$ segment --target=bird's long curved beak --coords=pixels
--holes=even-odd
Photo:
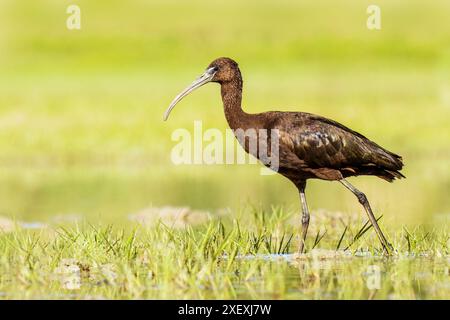
[[[209,68],[197,79],[189,86],[176,96],[164,114],[164,121],[166,121],[170,113],[177,103],[190,93],[196,89],[211,81],[215,75],[216,71],[214,68]]]

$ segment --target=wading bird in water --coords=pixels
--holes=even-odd
[[[300,197],[302,210],[301,236],[299,248],[300,253],[304,252],[307,233],[310,217],[305,195],[306,181],[310,179],[319,179],[331,181],[338,181],[355,195],[364,208],[385,252],[389,252],[392,248],[378,225],[366,196],[344,178],[352,176],[367,175],[376,176],[390,182],[397,178],[405,178],[399,171],[403,168],[402,157],[387,150],[358,133],[335,121],[313,114],[302,112],[268,112],[253,114],[246,113],[241,106],[243,80],[237,63],[229,58],[218,58],[212,62],[201,76],[175,98],[165,113],[164,120],[168,118],[170,112],[181,99],[196,89],[209,82],[215,82],[220,84],[224,110],[228,124],[233,131],[253,129],[277,130],[279,139],[278,150],[270,150],[278,153],[278,172],[293,182],[298,189]],[[249,141],[246,140],[242,145],[246,151],[258,158],[258,152],[249,151]]]

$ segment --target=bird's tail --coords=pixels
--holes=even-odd
[[[382,174],[376,175],[379,177],[389,182],[393,182],[396,179],[406,178],[401,172],[394,170],[396,171],[391,170],[383,169],[381,173]]]
[[[394,181],[396,179],[406,178],[400,171],[404,166],[402,157],[398,155],[384,149],[383,150],[382,160],[380,164],[380,168],[383,174],[378,176],[390,182]]]

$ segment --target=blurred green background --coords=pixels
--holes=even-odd
[[[350,180],[368,195],[377,214],[384,214],[385,223],[433,223],[448,219],[450,211],[450,2],[446,0],[424,1],[375,1],[381,7],[382,30],[368,31],[366,9],[373,1],[221,1],[199,1],[149,0],[111,1],[1,0],[0,5],[0,215],[28,221],[46,221],[57,215],[78,214],[93,220],[118,220],[146,206],[176,205],[215,211],[227,207],[236,209],[249,204],[266,208],[277,204],[293,211],[299,211],[298,196],[293,184],[279,176],[259,176],[259,166],[175,166],[170,162],[171,132],[180,127],[192,130],[194,120],[203,120],[203,128],[227,128],[217,85],[208,85],[186,99],[175,109],[167,123],[162,122],[162,114],[174,96],[202,72],[214,57],[229,56],[238,61],[244,78],[244,109],[250,112],[275,110],[306,111],[332,118],[360,132],[390,150],[403,155],[407,179],[390,184],[371,176]],[[308,185],[309,207],[340,211],[362,211],[354,197],[337,183],[314,181]],[[68,30],[66,7],[75,3],[81,7],[81,30]]]

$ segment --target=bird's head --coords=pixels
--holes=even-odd
[[[204,73],[199,77],[189,86],[174,98],[174,99],[166,111],[164,115],[164,120],[168,120],[167,119],[170,113],[177,103],[190,93],[196,89],[200,87],[209,82],[215,82],[221,84],[233,81],[237,78],[240,78],[240,72],[237,63],[233,60],[229,58],[223,57],[214,60],[206,69]]]
[[[223,57],[217,59],[210,63],[206,70],[212,69],[216,71],[210,82],[216,82],[221,84],[232,81],[237,77],[240,76],[240,73],[237,62],[229,58]]]

